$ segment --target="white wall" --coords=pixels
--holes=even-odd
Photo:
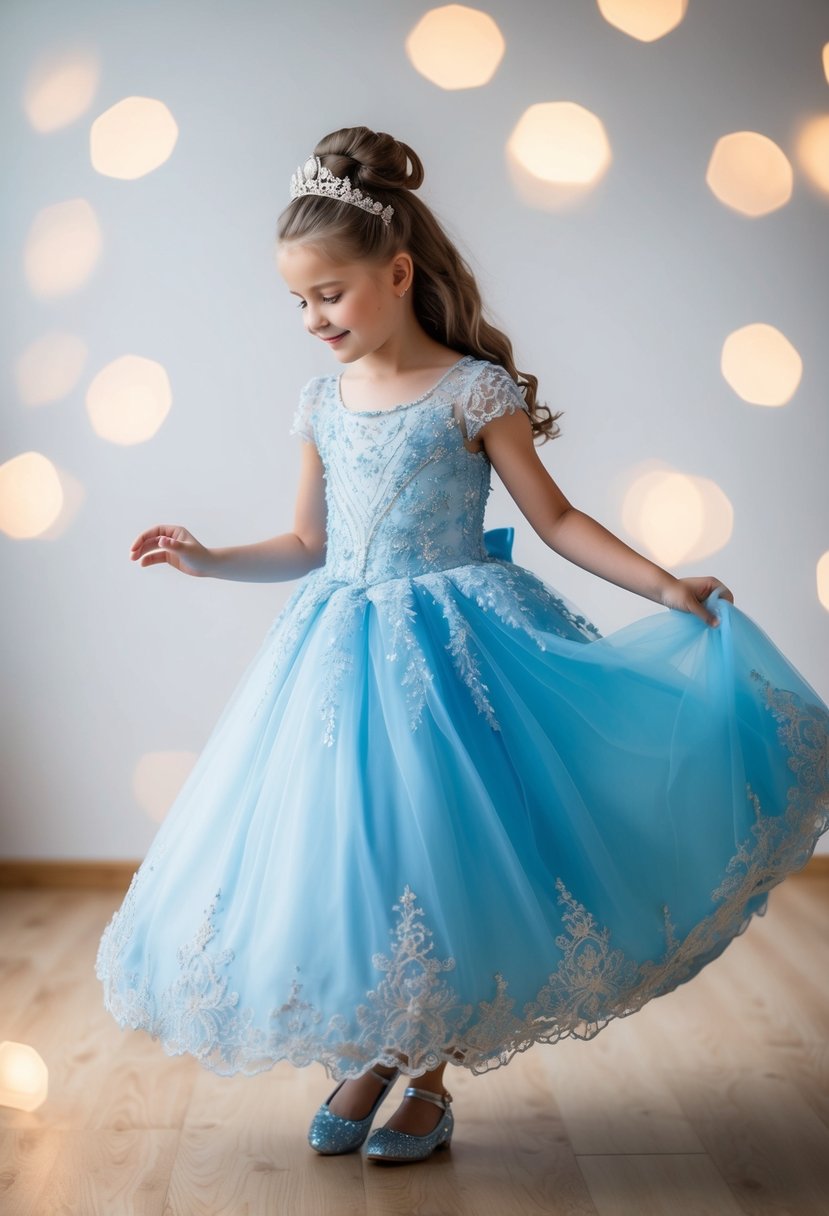
[[[165,567],[140,569],[127,558],[135,534],[160,521],[185,524],[208,546],[247,543],[291,528],[300,441],[286,433],[299,388],[308,377],[337,367],[309,336],[273,264],[274,219],[288,200],[289,176],[325,131],[360,123],[398,135],[421,153],[428,173],[423,192],[474,266],[492,314],[513,338],[520,367],[537,373],[542,397],[562,409],[564,437],[538,449],[568,498],[622,536],[620,485],[630,467],[653,456],[716,480],[735,506],[734,535],[715,556],[673,573],[715,573],[821,694],[829,700],[828,615],[815,596],[815,562],[829,544],[826,497],[829,249],[826,200],[797,173],[792,201],[771,215],[751,221],[722,206],[704,185],[705,166],[717,137],[735,129],[763,131],[790,155],[798,122],[829,107],[819,50],[829,36],[825,0],[692,0],[684,24],[664,39],[644,45],[608,26],[592,3],[500,2],[486,6],[508,42],[504,61],[487,87],[445,92],[418,75],[403,52],[406,35],[428,6],[406,0],[306,4],[7,0],[0,9],[3,192],[2,273],[6,317],[0,332],[6,459],[31,449],[45,453],[82,495],[78,509],[55,539],[2,540],[5,575],[4,811],[0,849],[5,857],[140,858],[158,826],[136,801],[132,774],[142,754],[170,749],[198,753],[233,685],[295,583],[255,584],[189,579]],[[536,211],[518,198],[505,164],[504,142],[527,105],[556,99],[574,99],[604,118],[615,156],[604,181],[570,213]],[[77,196],[90,200],[103,230],[103,254],[84,287],[59,299],[36,298],[28,288],[21,254],[35,214],[44,206]],[[95,437],[85,410],[85,390],[101,366],[128,352],[161,362],[172,383],[173,408],[154,440],[125,447]],[[181,129],[171,160],[136,182],[101,177],[89,164],[89,127],[101,111],[130,94],[160,98]],[[780,326],[804,357],[803,382],[787,407],[763,410],[738,399],[719,373],[719,350],[728,332],[757,319]],[[516,525],[515,557],[580,605],[605,633],[662,608],[591,576],[547,549],[497,482],[486,525]],[[87,113],[62,130],[37,135],[20,102],[30,72],[42,54],[89,47],[101,57],[101,81]],[[49,406],[26,408],[16,392],[15,365],[28,344],[53,327],[79,334],[90,348],[83,374],[73,392]]]

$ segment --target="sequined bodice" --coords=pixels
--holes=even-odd
[[[326,571],[333,579],[367,584],[488,559],[483,540],[484,511],[491,488],[489,460],[484,450],[473,452],[464,445],[463,431],[471,441],[486,422],[500,414],[527,408],[519,387],[502,366],[465,355],[442,376],[434,387],[414,401],[384,410],[355,411],[343,404],[337,375],[315,377],[304,386],[290,431],[316,443],[323,465],[326,485],[327,529]]]

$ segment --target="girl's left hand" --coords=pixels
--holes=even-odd
[[[709,612],[702,603],[715,588],[720,588],[720,598],[734,602],[733,594],[723,583],[710,575],[676,579],[663,592],[661,601],[664,606],[692,613],[699,616],[708,624],[715,627],[719,625],[719,618]]]

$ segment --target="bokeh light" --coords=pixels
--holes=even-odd
[[[7,536],[16,539],[28,539],[40,536],[50,528],[60,514],[64,501],[63,489],[55,464],[38,451],[26,451],[0,464],[0,527]]]
[[[93,167],[101,174],[121,179],[132,180],[145,176],[169,159],[178,137],[178,127],[166,105],[157,99],[134,96],[121,100],[96,118],[90,130],[90,154]]]
[[[136,802],[152,821],[161,822],[178,794],[197,759],[197,753],[189,751],[166,751],[148,753],[142,756],[136,764],[133,776],[132,787]]]
[[[57,401],[67,396],[78,383],[88,356],[87,344],[79,336],[61,331],[50,331],[29,344],[16,361],[15,374],[20,399],[26,406],[38,406]]]
[[[651,42],[663,37],[681,23],[687,10],[687,0],[597,0],[599,11],[607,22],[630,36],[644,42]]]
[[[634,474],[622,501],[622,522],[628,533],[660,564],[667,568],[707,557],[723,548],[730,538],[733,530],[733,509],[729,499],[715,482],[705,477],[685,473],[651,461],[640,467]]]
[[[825,551],[819,559],[816,566],[816,573],[817,593],[819,601],[824,608],[829,612],[829,551]]]
[[[776,327],[758,321],[731,333],[725,340],[721,355],[721,370],[724,378],[737,395],[750,404],[773,407],[785,405],[792,397],[799,385],[802,374],[802,360],[797,350]]]
[[[538,208],[564,206],[576,201],[593,188],[607,170],[611,160],[611,149],[603,123],[595,114],[573,101],[535,103],[522,114],[509,137],[506,148],[507,163],[516,189],[528,204]]]
[[[811,182],[823,192],[829,193],[829,115],[819,115],[806,122],[800,130],[796,139],[796,154],[800,165]]]
[[[165,370],[158,362],[141,356],[125,355],[114,360],[97,374],[87,390],[86,409],[93,429],[100,437],[117,444],[128,445],[144,442],[156,434],[170,410],[172,395],[169,379]]]
[[[40,133],[48,133],[65,127],[87,112],[93,101],[100,80],[100,63],[97,54],[86,47],[42,56],[31,69],[23,90],[23,109],[32,127]]]
[[[24,273],[30,288],[35,295],[41,297],[55,297],[67,294],[80,288],[89,278],[100,256],[102,244],[101,232],[95,212],[85,199],[77,198],[45,207],[36,216],[31,226],[24,245]]]
[[[747,216],[758,216],[766,214],[786,204],[792,195],[793,174],[790,162],[779,146],[766,136],[753,131],[740,131],[719,137],[708,163],[705,180],[712,192],[722,203]]]
[[[405,51],[415,69],[428,80],[446,90],[453,90],[479,87],[489,82],[500,64],[505,48],[505,41],[496,23],[488,13],[461,4],[451,4],[427,11],[405,40]]]
[[[12,1040],[0,1041],[0,1105],[27,1112],[35,1111],[46,1100],[48,1093],[48,1069],[41,1055],[32,1045]]]

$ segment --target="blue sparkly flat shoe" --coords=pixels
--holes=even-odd
[[[371,1123],[380,1105],[389,1092],[399,1073],[397,1068],[388,1078],[375,1069],[370,1069],[371,1073],[383,1082],[383,1086],[371,1109],[363,1119],[357,1120],[348,1119],[331,1111],[328,1106],[347,1078],[343,1079],[320,1107],[314,1116],[308,1132],[308,1142],[318,1152],[327,1155],[345,1153],[352,1151],[360,1146],[368,1134]]]
[[[431,1133],[420,1136],[394,1129],[383,1127],[376,1129],[371,1135],[366,1146],[365,1155],[367,1159],[377,1161],[415,1161],[427,1158],[436,1148],[449,1147],[454,1126],[454,1119],[450,1106],[452,1095],[447,1091],[440,1095],[424,1089],[409,1086],[405,1089],[403,1097],[414,1096],[433,1102],[444,1110],[443,1116]]]

